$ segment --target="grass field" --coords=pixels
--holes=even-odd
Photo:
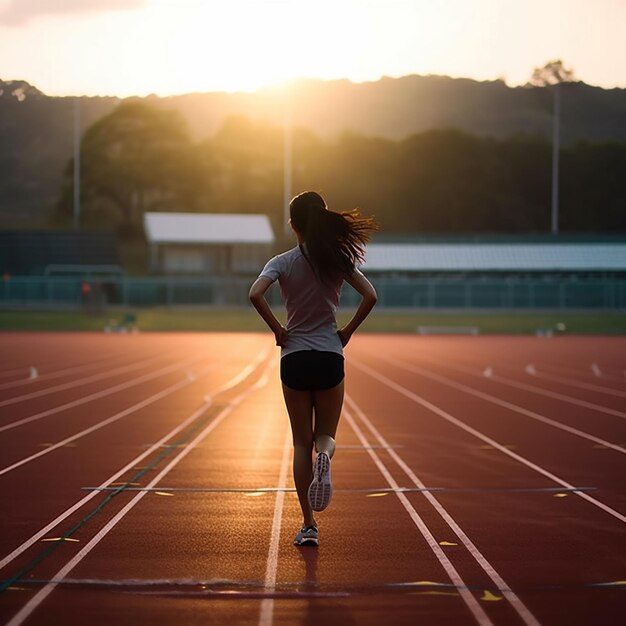
[[[626,315],[622,312],[470,312],[445,312],[399,311],[377,310],[362,325],[362,331],[377,332],[417,332],[418,326],[451,328],[476,327],[480,334],[535,334],[539,331],[551,331],[557,334],[606,334],[617,335],[626,334]],[[141,331],[262,331],[267,329],[253,310],[244,308],[226,309],[139,309],[131,311],[136,318],[136,326]],[[105,327],[119,325],[129,311],[110,311],[103,314],[87,314],[80,312],[0,311],[0,330],[103,331]],[[339,317],[339,324],[345,322],[350,315],[351,311],[341,311]]]

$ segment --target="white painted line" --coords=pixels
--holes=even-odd
[[[610,415],[615,417],[626,418],[626,412],[621,411],[586,401],[564,394],[548,390],[531,384],[515,381],[495,374],[491,379],[497,382],[556,399],[572,404]],[[467,373],[473,376],[479,376],[475,370],[467,367],[445,363],[444,366],[453,370]],[[574,386],[584,386],[581,382]],[[544,376],[542,373],[537,376]],[[393,362],[387,359],[391,363]]]
[[[245,399],[260,386],[256,383],[247,389],[233,400],[184,448],[178,454],[147,486],[154,487],[209,434]],[[134,507],[148,492],[138,492],[136,496],[131,500],[62,568],[51,578],[56,581],[64,579],[91,551]],[[28,601],[24,607],[8,622],[6,626],[17,626],[23,623],[57,586],[58,582],[50,582]]]
[[[395,491],[396,495],[447,574],[449,578],[479,624],[483,626],[488,625],[493,626],[493,624],[480,605],[429,529],[403,492]],[[367,452],[391,488],[397,490],[399,486],[376,452],[368,447]],[[367,440],[349,412],[344,409],[343,416],[347,421],[360,441],[365,446],[370,446]]]
[[[38,397],[59,391],[69,389],[99,380],[112,377],[117,375],[135,370],[148,365],[157,361],[164,360],[163,355],[146,359],[111,370],[61,384],[18,396],[13,397],[0,402],[0,407],[18,403],[29,399]]]
[[[398,367],[456,389],[500,406],[574,435],[588,440],[614,450],[622,454],[626,454],[626,448],[570,426],[513,403],[503,400],[494,395],[479,391],[471,387],[448,378],[431,372],[419,367],[400,361],[390,361],[387,359],[382,359],[392,363]],[[491,378],[496,382],[506,382],[506,379],[502,379],[498,375]]]
[[[392,380],[360,362],[353,359],[351,363],[356,367],[401,394],[446,420],[492,446],[508,456],[555,482],[574,491],[574,493],[623,523],[626,523],[626,517],[614,509],[583,492],[575,490],[575,486],[522,456],[510,450],[498,442],[460,420]],[[381,359],[380,354],[376,358]]]
[[[276,495],[270,543],[267,561],[264,587],[265,593],[274,593],[276,589],[276,583],[280,536],[288,470],[292,447],[291,430],[289,426],[285,433],[278,485],[278,491]],[[269,626],[273,623],[274,597],[262,599],[260,610],[259,626]]]
[[[158,441],[150,448],[133,459],[125,466],[100,484],[99,489],[104,489],[142,461],[188,426],[212,405],[213,398],[235,386],[241,382],[243,375],[247,376],[268,356],[267,350],[258,354],[252,363],[244,368],[235,378],[213,391],[213,396],[209,395],[205,397],[203,405],[190,416]],[[100,491],[93,491],[65,511],[0,561],[0,570],[31,546],[98,494]]]
[[[538,377],[543,379],[561,383],[565,385],[580,388],[587,389],[610,395],[626,398],[626,392],[604,386],[587,383],[580,381],[551,374],[539,372]]]
[[[119,361],[125,355],[112,355],[92,361],[89,361],[81,365],[73,366],[59,370],[52,371],[44,374],[39,374],[38,379],[39,382],[58,378],[73,372],[84,372],[99,367],[110,361]],[[33,379],[27,377],[20,380],[7,382],[0,385],[0,390],[8,388],[13,388],[31,383]],[[30,366],[21,368],[17,371],[26,371],[30,376]]]
[[[391,457],[413,483],[417,487],[421,490],[429,502],[433,506],[464,545],[472,556],[494,583],[502,594],[509,602],[527,626],[539,626],[539,622],[506,583],[495,569],[473,543],[453,518],[404,461],[390,446],[387,451]],[[388,446],[387,442],[382,436],[362,410],[351,397],[346,396],[347,402],[376,439],[381,446]]]
[[[107,396],[117,392],[167,374],[185,367],[190,363],[190,360],[185,360],[133,379],[125,383],[122,383],[82,397],[64,404],[13,422],[0,426],[0,432],[6,431],[43,418],[73,407],[82,405],[93,400]],[[196,362],[207,357],[195,358],[192,362]]]

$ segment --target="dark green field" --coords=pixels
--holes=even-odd
[[[463,328],[476,327],[480,334],[531,334],[548,331],[557,334],[626,334],[626,314],[619,312],[485,312],[477,313],[402,311],[381,310],[373,312],[360,329],[370,332],[418,332],[418,327],[431,327],[430,332],[457,332]],[[141,331],[262,331],[267,329],[253,310],[244,308],[228,309],[205,309],[174,310],[166,309],[139,309],[131,312],[136,319],[135,326]],[[77,312],[0,311],[0,330],[75,331],[102,331],[107,327],[121,326],[128,311],[110,311],[104,314],[93,315]],[[340,325],[349,317],[350,312],[342,311],[339,316]]]

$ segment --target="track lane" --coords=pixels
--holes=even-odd
[[[71,579],[103,581],[107,571],[113,581],[158,570],[169,582],[162,586],[119,586],[85,582],[58,586],[28,623],[56,616],[63,622],[74,618],[78,611],[94,623],[135,623],[141,620],[166,623],[200,620],[260,622],[262,605],[268,601],[267,589],[219,585],[213,576],[201,579],[208,585],[172,585],[170,575],[229,573],[259,575],[253,582],[264,584],[276,496],[269,494],[174,492],[173,497],[149,493],[70,574]],[[272,616],[274,624],[308,622],[379,624],[393,617],[394,623],[413,624],[418,620],[459,625],[477,623],[460,599],[459,590],[435,586],[386,586],[429,580],[445,584],[445,574],[394,495],[343,490],[386,486],[346,421],[340,426],[338,454],[333,464],[336,492],[332,508],[321,516],[322,546],[319,551],[296,550],[289,544],[299,522],[295,493],[285,493]],[[619,549],[624,535],[615,532],[615,523],[574,496],[554,498],[554,492],[444,491],[436,496],[544,625],[608,624],[624,597],[616,589],[583,587],[581,563],[589,583],[623,579]],[[500,451],[483,446],[453,426],[432,418],[428,411],[376,384],[349,365],[348,386],[392,447],[375,449],[398,485],[412,486],[405,473],[394,463],[390,452],[395,451],[430,485],[456,487],[545,487],[549,482],[540,475],[520,467]],[[249,403],[245,402],[178,465],[159,487],[220,485],[249,488],[251,477],[257,477],[255,484],[277,484],[286,420],[279,388],[269,385]],[[496,626],[517,623],[506,603],[481,600],[484,591],[499,591],[460,546],[442,547]],[[423,518],[437,540],[454,540],[447,525],[419,493],[408,492],[405,497]],[[482,404],[468,404],[461,394],[439,391],[432,381],[417,381],[410,374],[406,379],[416,391],[455,405],[460,412],[480,413]],[[362,347],[375,366],[380,344],[374,337],[356,337],[347,361]],[[29,586],[9,599],[14,609],[38,591]],[[59,552],[67,559],[90,539],[86,534],[78,546],[64,545]],[[169,413],[164,409],[151,417],[162,424]],[[129,492],[116,505],[116,512],[136,494]],[[89,527],[92,533],[104,527],[100,521]],[[245,546],[250,537],[262,537],[252,546]],[[571,471],[566,452],[564,469]],[[53,567],[41,572],[53,577]],[[181,412],[174,402],[169,410]]]

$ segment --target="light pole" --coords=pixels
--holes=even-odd
[[[76,97],[74,105],[74,143],[73,141],[74,151],[73,186],[74,193],[73,198],[73,226],[75,231],[78,231],[80,227],[80,124],[80,98]]]
[[[553,235],[558,235],[559,229],[559,166],[560,144],[560,104],[561,90],[560,83],[555,83],[553,90],[553,130],[552,153],[552,183],[551,206],[551,231]]]
[[[555,60],[548,62],[543,68],[535,68],[530,80],[530,84],[541,87],[553,86],[553,121],[552,144],[552,177],[551,200],[551,234],[558,235],[559,229],[559,167],[560,145],[560,116],[562,83],[574,81],[573,71],[565,68],[561,60]]]
[[[284,233],[286,238],[290,237],[289,216],[289,204],[292,197],[292,112],[291,89],[289,85],[286,86],[287,91],[285,101],[284,134],[284,148],[283,155],[284,177],[284,211],[283,215]]]

